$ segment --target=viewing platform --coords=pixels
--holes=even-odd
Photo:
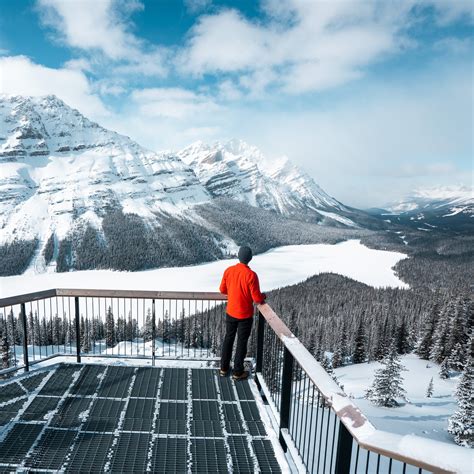
[[[292,333],[268,304],[258,305],[246,363],[251,372],[250,379],[237,381],[218,375],[219,353],[224,331],[225,297],[217,293],[154,292],[147,291],[54,289],[0,300],[0,326],[4,369],[0,371],[0,472],[48,472],[267,473],[290,472],[329,473],[472,473],[472,452],[467,449],[411,435],[400,435],[376,429],[354,403],[339,387]]]
[[[283,453],[267,417],[254,399],[259,397],[255,384],[244,381],[235,382],[229,377],[221,378],[214,369],[157,368],[72,363],[55,365],[18,378],[14,381],[1,386],[0,401],[2,407],[0,424],[7,432],[0,444],[0,471],[45,470],[71,472],[105,472],[128,473],[152,471],[165,473],[176,472],[289,472]]]

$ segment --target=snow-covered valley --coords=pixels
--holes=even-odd
[[[356,240],[350,240],[334,245],[321,244],[279,247],[254,257],[250,265],[259,275],[262,288],[267,291],[300,282],[313,275],[325,272],[331,272],[340,274],[375,287],[392,287],[407,288],[408,286],[395,275],[393,268],[398,261],[407,257],[402,253],[370,249]],[[235,260],[221,260],[215,262],[185,267],[164,268],[138,272],[122,272],[107,270],[96,270],[59,273],[46,273],[36,274],[33,270],[21,275],[0,278],[0,297],[4,297],[53,288],[91,288],[141,290],[182,291],[217,291],[223,271],[229,265],[235,263]]]

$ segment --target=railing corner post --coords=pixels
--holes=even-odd
[[[335,470],[335,474],[349,474],[350,470],[351,460],[352,447],[353,439],[350,433],[344,424],[339,420],[339,431],[338,435],[336,457]]]
[[[282,429],[288,429],[289,427],[290,410],[292,394],[292,385],[293,373],[294,357],[286,346],[284,349],[282,374],[281,393],[280,420],[280,426],[279,441],[286,453],[287,446],[282,433]]]
[[[79,301],[79,297],[76,296],[74,299],[75,301],[75,319],[76,341],[76,349],[77,363],[81,363],[81,345],[80,324],[80,314]]]
[[[25,303],[21,303],[21,317],[23,332],[23,362],[24,360],[25,371],[29,372],[29,365],[28,346],[27,325],[26,310]]]

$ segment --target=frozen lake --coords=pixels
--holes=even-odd
[[[337,273],[375,287],[392,287],[409,288],[394,273],[393,268],[397,262],[407,257],[402,253],[370,249],[361,244],[359,240],[350,240],[335,245],[323,244],[289,246],[279,247],[254,257],[249,266],[258,273],[263,292],[300,282],[316,274],[327,272]],[[0,297],[4,297],[53,288],[110,289],[177,291],[218,291],[221,277],[226,267],[237,262],[237,260],[223,260],[214,262],[185,267],[163,268],[138,272],[123,272],[108,270],[96,270],[62,273],[27,274],[0,278]]]

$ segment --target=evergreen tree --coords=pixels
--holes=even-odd
[[[430,355],[430,359],[438,363],[442,363],[445,358],[449,356],[448,344],[450,329],[450,324],[454,317],[454,314],[456,310],[455,306],[455,302],[451,300],[442,312],[433,335],[433,343]]]
[[[463,297],[458,297],[455,302],[455,305],[451,320],[449,322],[449,335],[446,344],[446,353],[450,358],[453,353],[457,344],[461,344],[458,350],[458,355],[461,360],[454,361],[460,365],[460,371],[462,371],[465,357],[466,357],[464,350],[469,339],[468,334],[469,329],[468,324],[468,309],[469,305],[467,299]]]
[[[362,363],[366,361],[366,338],[363,319],[361,319],[358,327],[356,336],[355,341],[355,348],[353,356],[353,364]]]
[[[16,328],[17,330],[16,321],[14,317],[12,309],[8,315],[7,314],[6,324],[6,328],[9,339],[12,345],[21,343],[20,342],[18,338],[18,334],[16,334]],[[16,337],[17,339],[14,338]]]
[[[145,324],[143,331],[143,336],[145,341],[149,341],[152,340],[153,330],[153,325],[151,309],[149,308],[148,307]]]
[[[331,361],[328,356],[324,355],[322,361],[321,360],[321,365],[327,373],[331,374],[333,373],[333,369]]]
[[[63,343],[64,342],[62,337],[61,336],[62,332],[61,323],[62,323],[60,318],[56,314],[53,320],[53,327],[52,342],[54,345],[58,345]]]
[[[34,323],[33,315],[32,311],[30,311],[27,320],[27,333],[29,336],[29,343],[33,344],[34,346],[35,342],[35,338]]]
[[[404,318],[401,323],[397,329],[396,339],[397,349],[398,354],[408,354],[411,350],[409,339],[409,332]]]
[[[386,314],[383,318],[383,321],[379,321],[375,324],[377,324],[377,330],[376,339],[374,347],[374,353],[373,355],[375,360],[379,361],[383,359],[387,352],[386,339],[387,319]]]
[[[383,366],[375,371],[375,377],[371,388],[367,390],[365,397],[377,405],[387,407],[393,407],[398,406],[396,398],[404,395],[405,391],[402,384],[403,380],[401,373],[405,369],[401,363],[396,350],[396,344],[392,343],[388,354],[381,362]]]
[[[449,420],[448,430],[454,437],[455,442],[459,445],[472,448],[474,447],[474,393],[473,389],[474,379],[474,361],[471,353],[467,361],[456,391],[455,395],[458,402],[458,410],[453,414]]]
[[[448,361],[449,365],[454,371],[461,372],[463,371],[466,361],[466,344],[462,344],[461,342],[457,342],[454,346],[449,356]]]
[[[124,318],[119,316],[117,318],[116,330],[115,331],[116,342],[120,342],[125,340],[125,326],[126,322]]]
[[[431,311],[424,316],[422,335],[420,342],[415,352],[420,356],[420,358],[428,360],[430,357],[431,350],[433,345],[433,338],[435,327],[440,315],[440,304],[437,300]]]
[[[71,325],[68,320],[67,321],[65,314],[64,316],[63,322],[63,326],[65,329],[65,344],[71,345],[70,344],[72,343],[73,339],[72,334]]]
[[[7,327],[3,319],[0,323],[0,351],[1,367],[4,369],[9,368],[13,363],[13,355],[11,349],[7,331]]]
[[[337,368],[342,366],[343,364],[342,350],[340,346],[338,346],[333,354],[332,363],[333,368]]]
[[[47,328],[46,319],[43,317],[41,321],[40,328],[40,344],[44,346],[49,345],[51,341],[50,340],[50,334]]]
[[[162,336],[163,342],[169,343],[171,339],[171,331],[169,314],[167,310],[166,310],[163,317],[162,328]],[[202,343],[197,346],[202,347]]]
[[[433,394],[433,377],[431,378],[426,391],[426,396],[427,398],[431,398]]]
[[[106,315],[106,346],[109,348],[115,346],[116,342],[115,328],[114,317],[110,306],[109,305]]]
[[[42,344],[41,337],[41,329],[40,324],[39,317],[37,312],[35,312],[34,317],[34,325],[33,336],[34,344],[38,346]]]
[[[83,317],[81,322],[83,330],[82,333],[81,337],[82,343],[82,350],[85,354],[86,353],[90,352],[92,347],[92,338],[91,323],[90,323],[88,318],[84,319]]]
[[[446,357],[443,361],[440,367],[439,374],[440,378],[443,379],[448,379],[450,375],[450,372],[449,359]]]

